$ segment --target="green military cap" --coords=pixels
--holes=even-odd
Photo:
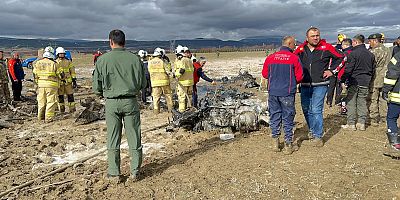
[[[382,37],[383,36],[379,33],[374,33],[376,34],[372,34],[367,38],[370,39],[381,39]]]

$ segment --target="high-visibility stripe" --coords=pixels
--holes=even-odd
[[[152,73],[165,73],[165,69],[161,68],[149,68],[149,72]]]
[[[52,87],[57,88],[59,87],[59,83],[54,81],[48,80],[38,80],[38,86],[39,88],[44,87]]]
[[[394,57],[389,61],[395,65],[397,64],[397,61]]]
[[[190,86],[194,85],[194,81],[192,80],[180,80],[179,83],[180,83],[184,86]]]
[[[54,72],[36,72],[36,75],[41,76],[56,76],[56,73]]]
[[[393,85],[395,85],[397,81],[397,80],[386,78],[384,78],[384,84]]]
[[[169,85],[169,80],[155,80],[151,82],[152,87],[166,86]]]

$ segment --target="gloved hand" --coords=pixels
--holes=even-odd
[[[382,99],[386,100],[384,101],[389,101],[388,92],[382,91]]]
[[[181,68],[179,71],[180,74],[184,74],[185,73],[185,69]]]
[[[72,81],[73,88],[77,88],[78,86],[76,80],[76,78],[73,78]]]

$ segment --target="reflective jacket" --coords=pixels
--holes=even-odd
[[[168,74],[171,70],[171,67],[160,58],[159,57],[155,57],[149,61],[148,62],[148,69],[150,76],[151,85],[152,87],[165,86],[170,85],[170,82]]]
[[[270,55],[265,60],[262,72],[262,76],[268,80],[268,90],[270,95],[277,96],[288,96],[296,93],[296,84],[302,80],[303,76],[303,69],[302,65],[298,56],[292,53],[288,47],[281,47],[280,51]]]
[[[58,88],[59,86],[61,75],[62,70],[57,67],[57,63],[54,61],[46,58],[42,58],[44,59],[41,59],[36,62],[35,63],[33,67],[33,73],[35,78],[35,82],[36,82],[39,88]]]
[[[70,60],[66,59],[62,59],[58,58],[56,60],[58,66],[57,66],[61,71],[61,83],[59,84],[64,84],[64,80],[65,82],[65,84],[70,84],[72,83],[72,79],[76,79],[76,75],[75,68]]]
[[[194,70],[193,63],[190,58],[184,57],[180,59],[177,58],[175,61],[175,75],[178,79],[179,83],[180,83],[184,86],[193,86],[194,84],[194,79],[193,74]],[[184,73],[182,74],[180,73],[181,69],[184,69]]]
[[[383,93],[384,92],[388,92],[389,101],[392,103],[400,104],[400,52],[399,52],[391,59],[388,65],[388,70],[384,79]]]

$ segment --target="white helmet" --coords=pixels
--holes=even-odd
[[[63,47],[57,47],[56,50],[56,55],[61,54],[65,54],[65,51]]]
[[[153,56],[162,56],[161,48],[156,48],[154,51]]]
[[[183,52],[189,51],[189,48],[185,46],[183,48]]]
[[[54,48],[50,46],[47,46],[44,50],[44,52],[49,52],[53,54],[54,52]]]
[[[156,51],[159,52],[161,56],[165,55],[165,50],[159,47],[158,47],[153,51],[156,52]]]
[[[197,61],[197,58],[196,57],[192,55],[191,59],[193,62]]]
[[[180,45],[178,45],[175,50],[175,54],[183,54],[184,51],[184,47]]]
[[[43,53],[43,56],[44,58],[55,59],[54,55],[50,52],[47,51]]]
[[[148,55],[147,51],[141,50],[139,50],[138,53],[138,55],[142,58],[146,57]]]

